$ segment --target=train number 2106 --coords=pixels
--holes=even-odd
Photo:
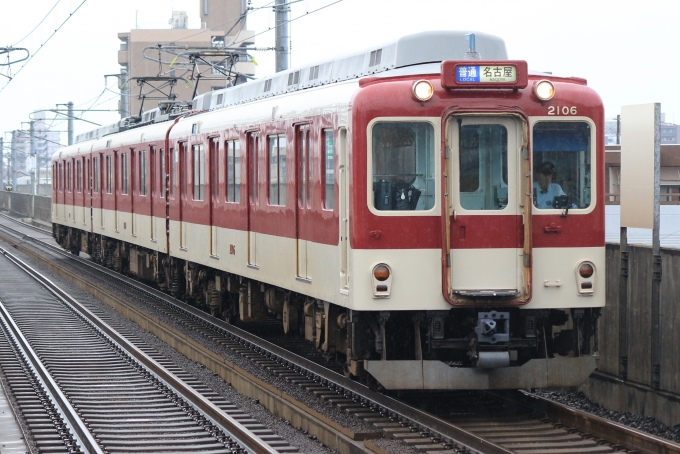
[[[566,106],[549,106],[548,109],[548,115],[575,115],[577,114],[577,110],[576,106],[570,106],[572,107]]]

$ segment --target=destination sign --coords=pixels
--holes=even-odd
[[[457,66],[456,71],[456,81],[464,83],[467,82],[487,83],[492,82],[505,82],[503,83],[514,82],[517,80],[517,70],[515,66],[498,66]]]
[[[441,75],[442,87],[449,89],[498,89],[509,88],[514,89],[525,88],[528,84],[528,71],[526,61],[516,60],[487,61],[479,60],[447,60],[442,62]]]

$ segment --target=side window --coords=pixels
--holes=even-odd
[[[323,156],[324,170],[322,173],[324,180],[324,209],[333,210],[334,206],[334,190],[335,186],[334,177],[335,164],[334,133],[333,129],[327,129],[323,131]]]
[[[73,176],[72,167],[72,163],[70,160],[67,164],[68,192],[72,192],[72,186]]]
[[[225,142],[225,149],[227,156],[225,164],[226,184],[226,201],[232,203],[240,203],[240,174],[241,170],[240,165],[240,148],[238,140],[229,140]]]
[[[586,208],[591,205],[591,132],[589,124],[582,122],[546,122],[536,123],[533,128],[533,192],[534,206],[541,209]]]
[[[179,158],[179,154],[178,149],[172,148],[171,147],[170,152],[172,156],[172,167],[171,182],[170,182],[172,190],[172,196],[174,200],[176,197],[176,188],[179,183],[178,176]]]
[[[94,188],[93,189],[95,193],[99,193],[99,157],[94,157],[93,160],[93,184]]]
[[[79,159],[76,163],[77,171],[76,182],[77,188],[77,192],[80,193],[82,192],[82,184],[83,176],[82,161]]]
[[[128,153],[124,153],[121,155],[122,179],[122,187],[121,193],[125,195],[129,193],[129,162]]]
[[[435,161],[434,153],[435,147],[434,128],[432,124],[425,122],[377,122],[372,129],[372,162],[373,202],[376,210],[431,210],[435,203]]]
[[[106,183],[107,187],[107,193],[111,194],[112,192],[113,171],[112,167],[112,156],[108,156],[106,157],[107,169],[106,173],[107,175],[107,179]]]
[[[139,153],[139,194],[143,196],[147,195],[147,186],[146,182],[147,168],[147,150],[140,150]]]
[[[158,178],[158,186],[159,190],[160,198],[165,198],[165,185],[166,177],[165,152],[163,148],[160,148],[160,168],[161,170],[160,174],[160,178]]]
[[[211,200],[218,201],[219,181],[219,138],[211,138],[210,141],[210,148],[209,146],[211,166],[210,167],[212,172],[210,176],[211,182]]]
[[[460,131],[459,161],[460,177],[460,203],[463,208],[471,210],[502,210],[507,206],[508,194],[508,172],[507,168],[508,150],[508,136],[506,127],[499,124],[473,124],[461,126]]]
[[[268,155],[269,159],[268,178],[269,204],[282,206],[286,205],[286,135],[275,135],[268,137]]]
[[[205,162],[204,149],[203,145],[195,145],[192,147],[193,161],[193,200],[204,200],[205,170]]]
[[[248,133],[247,146],[248,146],[247,153],[249,161],[249,171],[250,185],[249,196],[251,204],[257,204],[259,197],[258,191],[259,187],[258,174],[259,176],[258,167],[258,133]]]

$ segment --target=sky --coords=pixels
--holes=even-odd
[[[648,0],[644,2],[624,2],[609,0],[568,1],[498,0],[471,1],[445,0],[293,0],[291,15],[292,46],[291,67],[331,58],[339,54],[373,47],[408,34],[432,30],[469,30],[490,33],[504,38],[510,59],[527,60],[530,69],[561,75],[583,77],[603,98],[607,119],[619,114],[621,105],[659,102],[668,122],[680,123],[680,38],[680,0]],[[6,76],[10,69],[14,77],[11,82],[0,74],[0,135],[9,141],[7,132],[25,127],[31,112],[73,101],[77,109],[114,110],[109,112],[87,112],[82,118],[95,123],[109,124],[117,121],[118,86],[115,78],[105,79],[104,74],[118,74],[117,53],[121,44],[116,34],[135,28],[167,28],[173,10],[187,11],[190,28],[200,28],[199,0],[32,0],[20,2],[0,0],[0,47],[25,47],[34,55],[30,61],[0,67],[0,73]],[[273,47],[274,41],[272,0],[250,0],[255,10],[248,14],[247,28],[261,34],[256,39],[256,47]],[[274,52],[252,52],[258,63],[256,76],[261,77],[274,72]],[[91,122],[75,121],[75,134],[93,129]],[[66,131],[66,123],[51,122],[54,131]],[[0,64],[6,63],[6,55],[0,55]],[[66,144],[67,136],[62,132],[61,143]]]

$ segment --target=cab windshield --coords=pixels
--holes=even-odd
[[[540,209],[587,208],[591,203],[591,129],[589,124],[584,122],[538,122],[533,129],[533,196],[534,206]]]
[[[434,174],[435,170],[434,159],[434,126],[428,122],[377,122],[372,129],[372,155],[373,203],[375,209],[385,211],[418,210],[429,210],[434,207],[435,199]]]

